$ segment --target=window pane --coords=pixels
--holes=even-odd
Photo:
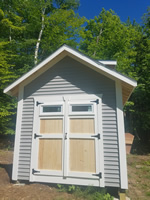
[[[57,105],[59,106],[43,106],[43,111],[44,113],[49,112],[61,112],[61,106]]]
[[[72,108],[72,112],[91,112],[92,110],[92,105],[73,105]]]

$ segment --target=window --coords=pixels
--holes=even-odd
[[[92,109],[92,105],[72,105],[72,112],[92,112],[93,110]]]
[[[51,115],[62,114],[62,105],[41,105],[40,112],[41,115]]]
[[[62,106],[60,105],[51,105],[53,106],[47,105],[49,106],[43,106],[43,113],[52,112],[61,112]]]

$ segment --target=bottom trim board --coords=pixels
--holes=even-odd
[[[100,180],[92,179],[94,180],[90,179],[91,180],[87,179],[77,178],[65,177],[67,178],[60,177],[44,176],[40,176],[36,175],[38,176],[34,176],[32,181],[29,182],[38,182],[53,183],[66,184],[81,185],[92,186],[96,186],[100,187]]]

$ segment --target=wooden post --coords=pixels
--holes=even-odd
[[[126,200],[126,197],[125,190],[120,190],[119,193],[119,200]]]

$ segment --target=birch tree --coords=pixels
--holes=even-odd
[[[36,64],[42,60],[64,43],[67,43],[72,46],[76,47],[77,42],[76,41],[80,31],[80,27],[84,22],[84,20],[75,14],[74,9],[78,9],[79,3],[77,0],[52,0],[14,0],[12,1],[8,0],[0,1],[0,70],[0,134],[13,133],[15,128],[15,124],[13,123],[15,116],[16,107],[15,100],[7,95],[3,94],[3,89],[12,82],[23,74],[30,70]]]

